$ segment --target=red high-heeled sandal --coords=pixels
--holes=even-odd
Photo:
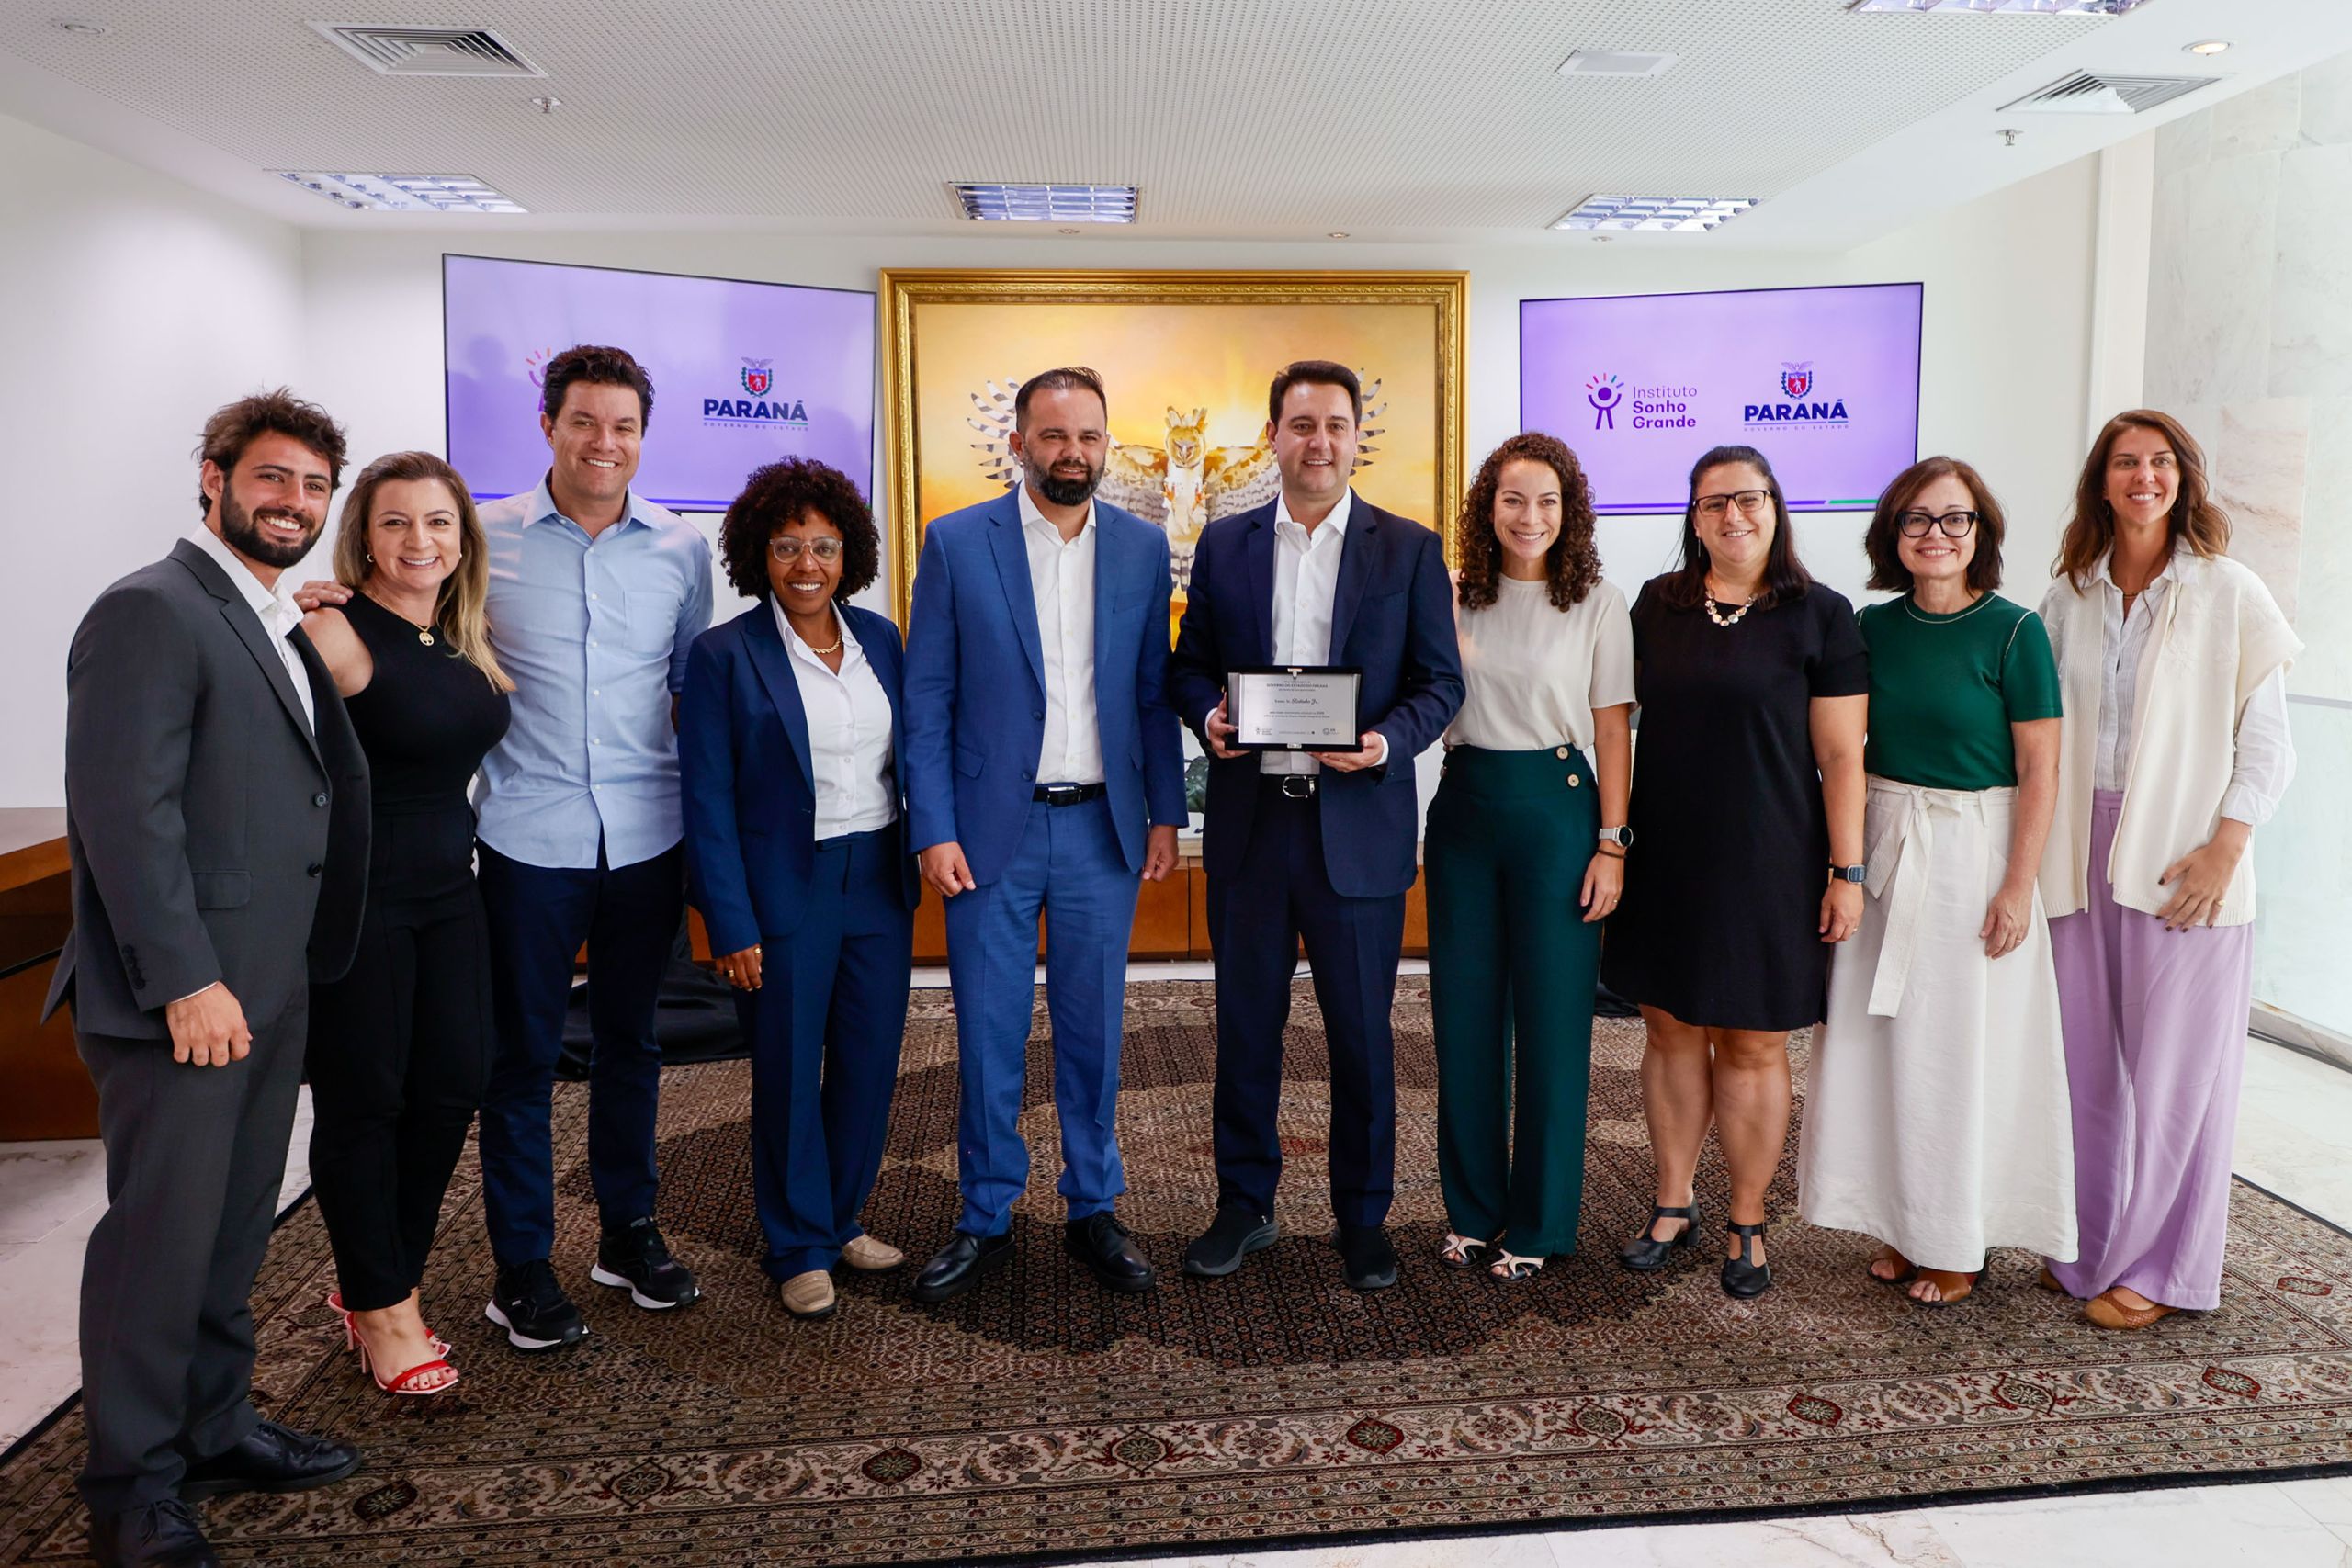
[[[384,1393],[415,1397],[426,1397],[442,1393],[455,1387],[461,1379],[458,1370],[446,1359],[449,1345],[428,1333],[428,1338],[435,1353],[434,1359],[416,1364],[387,1380],[376,1374],[370,1351],[356,1329],[353,1313],[342,1307],[339,1292],[330,1292],[326,1304],[342,1315],[346,1333],[346,1348],[357,1352],[363,1371]],[[437,1371],[447,1373],[447,1380],[429,1387],[413,1387],[414,1382]]]

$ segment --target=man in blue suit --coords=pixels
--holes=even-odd
[[[1212,755],[1203,844],[1210,933],[1216,966],[1218,1048],[1214,1117],[1220,1206],[1212,1226],[1186,1250],[1187,1274],[1225,1276],[1277,1237],[1272,1207],[1282,1160],[1275,1125],[1295,955],[1303,937],[1325,1028],[1330,1064],[1329,1174],[1345,1280],[1359,1291],[1394,1284],[1397,1259],[1384,1229],[1393,1193],[1395,1108],[1391,1012],[1408,893],[1415,877],[1418,802],[1413,759],[1441,737],[1464,695],[1442,542],[1429,528],[1365,503],[1350,490],[1362,412],[1359,378],[1338,363],[1305,360],[1287,367],[1271,385],[1269,434],[1282,481],[1275,502],[1209,525],[1200,536],[1171,670],[1176,705]],[[1303,754],[1235,751],[1224,690],[1232,669],[1324,664],[1360,671],[1360,751]]]
[[[1011,447],[1024,474],[1012,494],[933,520],[927,531],[913,589],[905,692],[910,828],[924,880],[944,898],[950,974],[959,1030],[961,1215],[954,1235],[921,1273],[912,1295],[932,1303],[960,1295],[1011,1258],[1010,1208],[1028,1184],[1029,1153],[1019,1133],[1039,915],[1046,919],[1047,988],[1062,1145],[1067,1250],[1113,1291],[1148,1291],[1155,1277],[1114,1213],[1125,1182],[1114,1124],[1125,964],[1141,878],[1160,881],[1175,867],[1175,829],[1185,821],[1180,731],[1166,693],[1170,550],[1160,529],[1092,499],[1108,456],[1107,402],[1093,371],[1069,367],[1036,375],[1019,387]]]

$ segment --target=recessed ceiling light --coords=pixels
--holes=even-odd
[[[1077,235],[1080,231],[1076,227],[1062,227],[1057,230],[1058,234],[1067,235]]]
[[[1350,231],[1333,231],[1328,232],[1328,237],[1334,239],[1346,239],[1350,237]]]
[[[1557,69],[1557,73],[1566,76],[1623,76],[1641,77],[1661,74],[1676,63],[1679,57],[1673,53],[1580,49],[1572,52]]]
[[[352,210],[426,212],[523,213],[527,209],[476,177],[464,175],[396,175],[295,171],[273,171],[281,178]]]
[[[1710,231],[1757,204],[1757,198],[1650,197],[1597,194],[1587,198],[1552,225],[1555,230],[1700,232]]]
[[[2216,55],[2227,51],[2232,46],[2231,41],[2224,39],[2204,39],[2184,46],[2184,51],[2201,56]]]
[[[953,183],[948,187],[958,202],[963,217],[974,220],[1131,223],[1136,220],[1137,188],[1122,186],[980,183]]]
[[[1956,13],[2114,17],[2123,16],[2145,4],[2147,0],[1850,0],[1849,11],[1871,13]]]

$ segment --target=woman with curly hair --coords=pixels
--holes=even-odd
[[[1549,1257],[1574,1252],[1581,1193],[1592,1018],[1601,921],[1617,905],[1623,883],[1631,766],[1630,712],[1634,694],[1632,630],[1623,596],[1600,577],[1589,483],[1574,454],[1554,436],[1527,432],[1504,442],[1484,461],[1462,511],[1455,615],[1467,696],[1447,733],[1443,777],[1428,815],[1425,846],[1433,1021],[1439,1070],[1439,1164],[1449,1224],[1441,1260],[1510,1281],[1532,1280]]]
[[[846,602],[877,575],[879,536],[864,501],[843,474],[814,459],[790,458],[756,469],[725,516],[719,542],[725,569],[738,592],[761,602],[693,644],[682,696],[679,736],[689,886],[723,976],[752,997],[753,1198],[767,1247],[763,1264],[793,1316],[825,1317],[837,1304],[830,1272],[839,1262],[865,1271],[899,1268],[905,1255],[863,1232],[858,1220],[877,1175],[909,998],[916,874],[903,829],[902,648],[893,622]]]

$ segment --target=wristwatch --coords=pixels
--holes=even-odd
[[[1859,884],[1865,882],[1867,868],[1864,864],[1841,865],[1832,863],[1829,866],[1830,880]]]
[[[1597,838],[1600,842],[1615,844],[1623,849],[1629,849],[1634,840],[1633,830],[1627,825],[1612,828],[1604,827],[1598,829]]]

